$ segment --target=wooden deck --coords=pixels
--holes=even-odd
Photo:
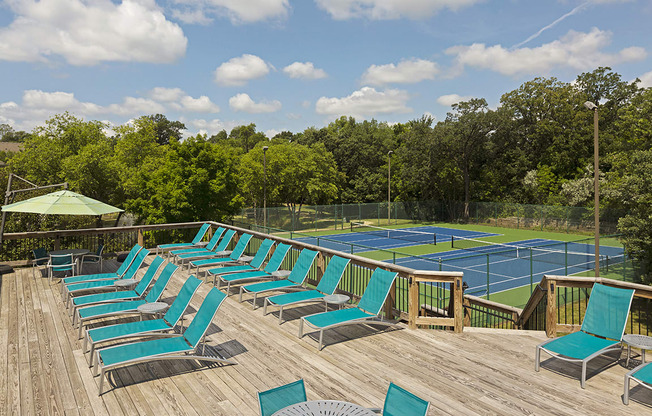
[[[381,407],[388,384],[393,381],[431,402],[430,415],[549,414],[561,415],[596,414],[640,415],[652,411],[652,392],[642,388],[633,389],[630,406],[622,405],[624,359],[599,372],[596,364],[590,366],[586,390],[582,390],[578,381],[579,367],[546,363],[539,374],[533,370],[534,347],[546,337],[541,333],[466,329],[462,334],[444,331],[410,330],[403,326],[384,332],[359,326],[325,333],[325,347],[320,353],[314,335],[298,339],[298,312],[319,312],[321,308],[309,307],[283,312],[287,322],[279,326],[276,312],[263,317],[262,309],[252,310],[250,302],[238,303],[234,295],[224,302],[209,332],[210,346],[239,362],[233,366],[207,366],[192,362],[167,362],[133,366],[111,373],[111,383],[105,383],[106,393],[98,397],[98,378],[93,376],[59,294],[59,284],[50,286],[45,278],[33,278],[31,268],[1,278],[0,307],[0,414],[53,414],[106,415],[133,414],[258,415],[256,392],[304,378],[309,399],[340,399],[371,407]],[[170,303],[188,274],[177,272],[163,297]],[[193,314],[211,286],[203,284],[190,306]]]

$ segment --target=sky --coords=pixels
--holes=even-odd
[[[472,98],[485,98],[492,109],[498,107],[502,95],[537,77],[554,77],[566,83],[601,66],[609,66],[627,82],[639,78],[643,87],[652,87],[652,0],[189,0],[0,0],[0,122],[28,132],[64,110],[84,120],[100,120],[118,126],[144,115],[161,113],[186,125],[185,137],[200,133],[209,135],[252,123],[270,137],[281,131],[300,132],[310,127],[322,128],[342,115],[400,124],[427,115],[443,121],[454,103]]]

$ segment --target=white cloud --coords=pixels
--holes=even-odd
[[[266,76],[269,72],[271,66],[258,56],[248,54],[244,54],[240,57],[233,58],[219,66],[214,73],[216,83],[220,85],[229,86],[240,86],[244,85],[250,80],[260,78]]]
[[[637,85],[642,88],[652,88],[652,71],[650,71],[638,77],[641,81],[642,82]]]
[[[124,0],[116,5],[110,0],[47,0],[35,1],[17,0],[5,2],[16,16],[12,23],[0,30],[0,59],[10,61],[47,62],[56,57],[61,57],[73,65],[93,65],[106,61],[128,61],[158,63],[167,63],[175,61],[186,53],[187,39],[178,25],[167,20],[154,0]]]
[[[556,67],[567,67],[577,70],[589,70],[601,66],[612,66],[619,63],[644,59],[647,55],[646,51],[639,47],[633,47],[625,48],[614,54],[605,53],[601,51],[611,42],[611,33],[594,28],[589,33],[570,31],[559,40],[533,48],[522,48],[510,50],[500,45],[488,46],[481,44],[474,44],[470,46],[455,46],[446,50],[447,54],[455,56],[456,63],[462,68],[468,66],[495,71],[505,75],[537,74],[546,73]]]
[[[187,24],[208,25],[213,22],[212,18],[208,17],[202,9],[186,10],[172,9],[172,16],[176,19],[182,22]]]
[[[461,96],[457,94],[448,94],[450,95],[445,95],[441,96],[436,100],[438,104],[445,106],[452,106],[452,105],[463,101],[467,101],[473,98],[472,96]]]
[[[181,109],[185,111],[191,112],[210,113],[216,113],[220,111],[220,107],[215,104],[206,96],[201,96],[195,99],[189,96],[186,96],[181,99]]]
[[[424,80],[433,79],[439,72],[437,64],[431,61],[420,59],[412,59],[402,61],[397,65],[392,63],[384,65],[372,65],[363,73],[361,82],[364,84],[377,85],[383,85],[391,83],[417,83]]]
[[[165,107],[154,100],[137,97],[124,97],[122,104],[111,104],[107,107],[108,113],[123,116],[129,116],[165,113]]]
[[[185,94],[183,90],[179,88],[175,88],[155,87],[147,95],[154,100],[161,102],[170,102],[179,101]]]
[[[316,0],[317,4],[331,15],[334,19],[341,20],[364,17],[375,20],[397,19],[401,18],[418,19],[426,19],[434,15],[445,8],[454,11],[480,2],[483,0],[413,0],[409,1],[403,0]]]
[[[359,90],[346,97],[340,98],[333,98],[323,97],[319,98],[316,104],[316,113],[339,116],[344,115],[362,118],[379,114],[392,113],[404,113],[412,110],[405,105],[410,96],[405,90],[390,89],[383,91],[377,91],[373,88],[369,87],[364,87]]]
[[[221,109],[206,96],[201,96],[198,98],[194,98],[188,95],[180,88],[175,88],[155,87],[146,95],[153,100],[165,104],[176,110],[187,112],[218,113]]]
[[[252,100],[248,94],[242,93],[235,95],[229,99],[229,106],[235,111],[241,111],[249,113],[269,113],[279,111],[282,106],[281,102],[277,100],[269,101],[262,101],[257,103]]]
[[[283,72],[291,78],[298,79],[318,79],[325,78],[329,75],[323,70],[318,68],[315,68],[312,62],[295,62],[283,68]]]
[[[173,15],[186,23],[193,23],[206,24],[205,19],[212,20],[207,16],[225,17],[229,18],[233,23],[249,23],[276,18],[286,18],[289,8],[289,0],[180,0],[173,0],[182,9],[173,9]]]

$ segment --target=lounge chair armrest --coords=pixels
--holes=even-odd
[[[382,413],[382,409],[380,408],[368,408],[368,410],[372,411],[374,413],[380,414]]]

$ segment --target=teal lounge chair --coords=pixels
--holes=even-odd
[[[210,227],[210,224],[204,223],[199,230],[193,239],[190,243],[175,243],[158,245],[156,249],[156,254],[158,255],[160,250],[161,252],[176,249],[187,247],[191,247],[196,245],[201,242]]]
[[[212,266],[230,263],[238,263],[243,255],[253,235],[245,233],[241,235],[233,250],[228,257],[218,257],[202,259],[191,261],[189,261],[188,268],[189,272],[192,267],[197,267],[197,275],[200,267]]]
[[[145,249],[141,249],[138,253],[125,274],[121,278],[105,279],[79,282],[63,285],[62,286],[63,297],[68,307],[70,306],[72,297],[77,296],[81,293],[92,291],[104,291],[114,289],[114,281],[122,279],[133,279],[142,265],[145,259],[149,254],[149,250]]]
[[[258,401],[261,416],[270,416],[279,410],[291,405],[307,401],[307,398],[303,379],[291,383],[258,393]]]
[[[111,292],[100,293],[74,297],[71,300],[71,314],[73,317],[73,324],[75,324],[76,318],[76,308],[89,306],[94,304],[109,303],[137,299],[144,297],[144,294],[147,289],[162,265],[164,261],[160,256],[156,256],[147,269],[137,286],[132,290],[122,290]]]
[[[307,277],[309,271],[318,253],[315,251],[303,249],[300,254],[288,277],[285,279],[255,283],[240,287],[239,296],[239,302],[242,302],[242,297],[244,293],[253,293],[252,309],[256,309],[256,301],[259,294],[265,293],[270,291],[289,290],[294,290],[301,289]]]
[[[89,306],[77,309],[78,322],[79,326],[79,338],[81,338],[84,326],[90,321],[107,317],[138,313],[137,308],[141,305],[158,301],[172,276],[177,271],[178,267],[172,263],[168,263],[158,277],[155,283],[144,299],[126,301]]]
[[[383,416],[426,416],[429,406],[429,402],[422,399],[410,392],[392,383],[390,383],[386,396],[382,413]],[[371,409],[375,412],[378,413],[381,409]]]
[[[224,227],[218,227],[215,232],[211,238],[204,247],[194,246],[196,247],[178,249],[170,251],[169,254],[172,257],[176,257],[177,255],[190,253],[197,252],[205,252],[207,249],[211,251],[218,245],[221,238],[226,230]]]
[[[314,290],[309,290],[287,293],[265,298],[263,314],[266,315],[268,305],[279,307],[279,324],[283,323],[282,316],[284,307],[298,304],[316,302],[322,302],[324,296],[333,294],[339,283],[350,260],[337,256],[333,256],[330,260],[322,277],[317,286]]]
[[[633,369],[626,374],[624,380],[624,389],[623,402],[625,405],[629,405],[629,400],[630,380],[634,380],[644,387],[652,390],[652,363],[642,363],[642,364]]]
[[[230,263],[222,263],[220,269],[216,268],[212,270],[219,270],[225,273],[232,273],[248,271],[259,271],[268,255],[270,250],[274,243],[272,239],[264,239],[256,253],[246,265],[246,260],[241,257],[238,262],[242,264],[233,265]],[[200,267],[204,267],[202,263],[205,260],[198,260],[191,262],[197,266],[197,276]],[[209,272],[207,270],[204,275],[205,279],[208,276]],[[208,263],[211,259],[205,259]]]
[[[175,257],[175,261],[183,267],[184,263],[193,260],[212,257],[221,256],[227,256],[232,252],[227,250],[226,250],[235,235],[235,230],[230,229],[225,232],[222,238],[217,246],[212,250],[205,249],[200,252],[181,254]]]
[[[382,319],[379,314],[398,273],[392,272],[377,268],[374,272],[357,307],[335,310],[302,317],[299,329],[299,338],[303,338],[303,330],[304,324],[319,330],[319,350],[322,350],[323,340],[323,331],[329,329],[345,325],[358,324],[389,325],[393,325],[393,323]]]
[[[197,347],[201,341],[205,339],[205,335],[219,308],[227,296],[214,287],[207,296],[190,324],[182,335],[176,334],[170,334],[170,338],[166,338],[143,341],[104,348],[96,351],[95,370],[96,375],[99,369],[100,380],[98,396],[102,394],[103,384],[106,372],[121,367],[146,362],[160,360],[190,360],[205,361],[221,363],[236,364],[235,362],[224,358],[205,355],[205,340],[201,353],[197,353]]]
[[[110,273],[104,273],[81,275],[62,279],[62,285],[68,285],[74,283],[102,280],[115,280],[123,277],[132,264],[138,253],[144,248],[137,244],[129,251],[128,255],[116,272]]]
[[[213,285],[217,282],[218,289],[221,285],[222,282],[227,284],[226,294],[230,294],[230,288],[231,284],[238,284],[248,282],[254,280],[261,280],[270,279],[275,277],[271,274],[277,272],[290,248],[290,246],[281,242],[277,246],[268,263],[262,271],[230,272],[223,272],[221,268],[211,269],[207,272],[214,275]]]
[[[94,352],[98,344],[137,337],[148,336],[155,336],[162,333],[173,331],[180,320],[182,321],[181,328],[183,328],[183,316],[192,298],[201,284],[202,281],[191,275],[186,281],[168,310],[162,319],[153,319],[123,323],[95,328],[87,330],[84,339],[83,351],[87,352],[87,345],[90,345],[90,366],[93,366]]]
[[[582,367],[581,378],[581,387],[585,389],[586,371],[587,363],[594,358],[609,352],[621,350],[621,343],[634,293],[634,289],[624,289],[611,287],[595,283],[593,287],[580,331],[546,341],[538,345],[535,352],[535,371],[539,371],[541,350],[556,358],[573,362],[581,362]]]

